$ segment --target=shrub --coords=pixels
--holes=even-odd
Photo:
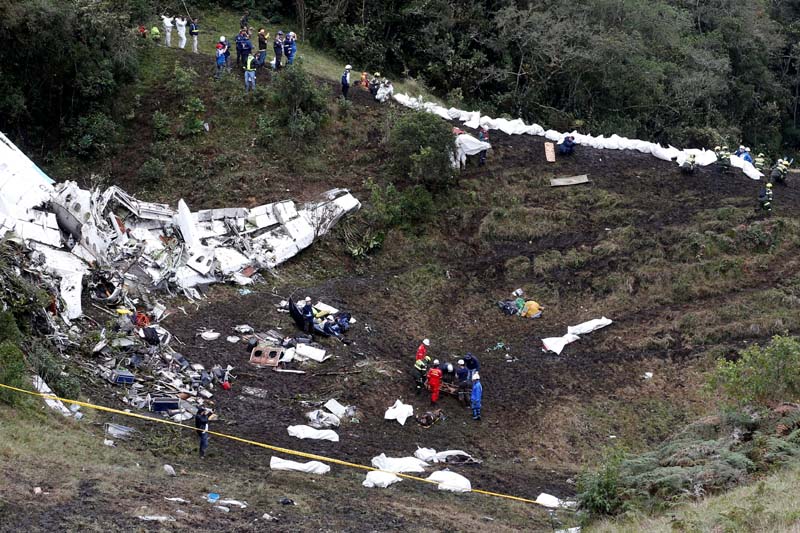
[[[800,343],[795,337],[774,336],[766,347],[753,346],[741,351],[737,360],[718,359],[716,368],[710,379],[711,386],[721,390],[731,399],[742,404],[754,402],[764,404],[779,401],[793,401],[800,398]]]
[[[16,345],[22,341],[23,336],[18,327],[12,313],[8,311],[0,313],[0,342],[9,342]]]
[[[205,107],[200,99],[196,97],[190,97],[186,103],[184,112],[180,117],[181,123],[179,129],[179,134],[184,137],[197,135],[204,131],[204,125],[202,117],[205,111]]]
[[[153,119],[154,140],[166,140],[171,134],[171,125],[169,116],[158,110],[153,113],[152,121]]]
[[[194,69],[190,68],[184,68],[176,61],[173,69],[172,74],[166,83],[166,87],[169,93],[175,97],[189,97],[194,93],[195,81],[198,75]]]
[[[581,508],[587,511],[592,515],[609,515],[616,514],[622,506],[620,479],[620,465],[623,457],[621,453],[617,451],[608,456],[602,466],[596,471],[585,473],[579,478],[577,489],[578,493],[578,501]]]
[[[0,344],[0,382],[7,385],[18,388],[30,388],[28,387],[24,355],[13,341],[5,341]],[[0,389],[0,401],[14,406],[20,402],[22,397],[19,393],[5,389]]]
[[[56,395],[66,398],[77,399],[80,393],[80,382],[76,377],[68,375],[64,373],[64,364],[55,356],[43,346],[40,342],[34,341],[28,353],[27,359],[30,366],[36,374],[42,378],[52,389]]]
[[[119,136],[117,124],[107,115],[101,112],[96,112],[86,116],[80,117],[72,131],[72,140],[69,148],[78,155],[85,157],[103,157],[112,152],[116,145]]]
[[[159,159],[155,157],[150,157],[143,163],[138,172],[139,179],[146,183],[150,183],[157,182],[165,176],[166,172],[165,164]]]
[[[367,217],[371,223],[379,227],[408,226],[417,226],[429,220],[434,210],[434,202],[430,192],[421,186],[410,187],[402,191],[398,190],[392,183],[382,188],[370,179],[366,184],[371,193],[371,200],[369,209],[367,213]]]
[[[402,115],[391,130],[389,146],[393,159],[394,169],[398,174],[424,186],[429,190],[434,191],[446,189],[451,183],[455,173],[452,164],[455,155],[455,146],[453,136],[448,123],[433,115],[420,111],[417,111]]]
[[[275,128],[275,124],[272,118],[267,115],[260,115],[257,120],[257,127],[256,144],[263,147],[269,146],[272,142],[276,135]]]
[[[300,65],[295,65],[290,69],[285,69],[277,78],[273,85],[273,91],[271,101],[276,123],[281,126],[286,127],[290,138],[295,141],[302,141],[316,137],[319,131],[328,119],[328,111],[326,93],[316,85]]]

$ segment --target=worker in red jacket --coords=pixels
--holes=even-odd
[[[428,387],[431,393],[431,405],[436,405],[438,401],[443,375],[441,370],[439,367],[439,361],[438,360],[434,360],[432,368],[428,372],[427,376],[428,382]]]
[[[419,346],[416,355],[416,361],[423,359],[427,356],[428,347],[430,346],[430,339],[425,338]]]

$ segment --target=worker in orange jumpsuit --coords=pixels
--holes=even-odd
[[[430,346],[430,339],[425,338],[419,346],[417,351],[415,360],[417,361],[423,359],[427,356],[428,347]]]
[[[431,405],[436,405],[438,401],[441,387],[443,374],[439,366],[439,361],[438,360],[434,360],[432,368],[428,372],[427,377],[428,383],[428,387],[431,393]]]

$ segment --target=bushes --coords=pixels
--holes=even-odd
[[[111,153],[116,146],[119,134],[117,125],[107,114],[100,112],[96,112],[79,118],[75,126],[72,130],[72,140],[69,148],[78,155],[85,157],[103,157]]]
[[[137,174],[139,179],[146,183],[153,183],[158,181],[164,177],[166,173],[166,168],[164,162],[156,157],[149,157],[141,166]]]
[[[153,122],[154,139],[158,141],[167,139],[171,134],[171,126],[169,116],[157,109],[153,114],[152,118]]]
[[[300,65],[295,65],[290,69],[285,69],[273,84],[271,102],[276,124],[287,128],[289,137],[296,142],[316,138],[320,129],[326,122],[329,116],[325,92],[316,85]]]
[[[204,126],[202,117],[205,110],[205,106],[199,98],[195,97],[190,97],[185,104],[184,112],[180,117],[180,124],[178,133],[184,137],[197,135],[204,131]]]
[[[733,361],[722,359],[717,360],[717,366],[710,379],[710,385],[720,390],[733,400],[742,404],[754,402],[763,404],[780,401],[794,401],[800,398],[800,342],[794,337],[775,336],[766,347],[752,346],[740,352],[737,360]]]
[[[371,204],[367,217],[371,223],[377,226],[386,228],[396,226],[409,227],[418,226],[429,220],[433,213],[434,207],[433,196],[422,186],[413,186],[401,191],[392,184],[382,187],[370,179],[366,184],[371,193]]]
[[[258,117],[256,127],[256,144],[262,147],[266,147],[270,145],[276,136],[274,120],[267,115],[262,114]]]
[[[603,465],[597,471],[584,473],[579,479],[577,487],[579,506],[593,515],[609,515],[616,514],[622,506],[620,479],[620,466],[623,457],[620,451],[615,451],[607,457]]]
[[[18,347],[12,341],[5,341],[0,344],[0,382],[7,385],[18,388],[29,388],[28,386],[24,356]],[[0,389],[0,401],[12,405],[18,404],[22,398],[19,393],[5,389]]]
[[[453,137],[449,124],[438,117],[421,111],[417,111],[400,116],[390,134],[389,147],[393,160],[394,170],[400,175],[411,179],[414,183],[422,185],[432,192],[446,189],[452,182],[454,175],[452,164],[455,154],[455,146]]]

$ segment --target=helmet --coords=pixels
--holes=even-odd
[[[306,297],[305,298],[305,302],[311,302],[311,298],[308,296]]]
[[[765,157],[765,154],[760,152],[757,156],[757,157],[761,158]]]
[[[345,67],[345,70],[352,70],[352,66],[349,64],[348,63]]]
[[[423,338],[422,344],[426,346],[430,346],[430,340],[426,338],[424,340]]]
[[[277,35],[284,35],[284,32],[281,30],[280,29],[277,33]]]
[[[426,363],[430,363],[431,361],[431,360],[430,356],[425,356],[423,359],[424,362]]]
[[[721,149],[721,147],[719,146],[715,146],[714,151],[720,151]]]
[[[226,40],[225,36],[220,36],[220,37],[219,41],[221,42],[225,42]]]
[[[475,372],[474,374],[473,372],[472,380],[479,380],[480,378],[479,372]]]
[[[749,147],[745,147],[744,151],[748,153],[752,151],[751,150]]]
[[[446,369],[448,373],[452,373],[454,371],[453,366],[451,363],[447,363],[445,366]]]
[[[773,184],[771,183],[767,183],[766,186],[767,189],[771,189],[773,186]]]
[[[744,145],[739,145],[738,149],[742,151],[745,151],[746,149]]]
[[[459,359],[457,362],[458,365],[462,365],[462,367],[465,363],[463,359]]]
[[[438,359],[435,359],[433,362],[434,365],[439,365],[440,363]]]
[[[728,146],[723,146],[722,149],[723,151],[727,151],[729,150]]]
[[[374,77],[380,77],[380,73],[379,72],[375,72],[374,75]]]

